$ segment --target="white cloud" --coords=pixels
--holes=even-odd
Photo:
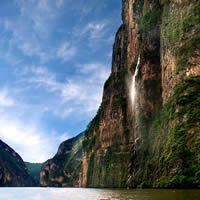
[[[44,89],[48,92],[52,93],[52,101],[54,100],[56,105],[51,108],[46,109],[46,111],[51,112],[62,118],[68,117],[73,114],[78,112],[83,115],[87,114],[88,116],[94,115],[98,108],[100,104],[102,99],[103,87],[104,81],[108,78],[110,71],[107,66],[101,63],[96,62],[92,62],[87,64],[77,65],[77,73],[72,77],[68,77],[68,79],[63,81],[59,80],[56,74],[54,74],[48,70],[44,67],[40,66],[33,66],[26,68],[27,72],[25,73],[32,73],[32,75],[29,74],[29,77],[27,78],[28,84],[32,84],[36,87],[40,87]]]
[[[30,83],[28,84],[32,83],[36,84],[35,86],[43,87],[48,90],[52,92],[62,91],[63,85],[63,83],[58,82],[56,79],[56,78],[55,74],[52,73],[47,70],[47,68],[45,68],[39,67],[37,70],[37,67],[33,67],[31,68],[30,68],[33,74],[32,75],[34,76],[30,76],[27,81]],[[35,70],[32,69],[36,68],[35,69]]]
[[[69,60],[76,55],[76,48],[69,43],[70,42],[66,42],[64,43],[58,48],[57,53],[57,57],[63,60],[63,61],[67,61]]]
[[[0,90],[0,106],[1,106],[5,107],[3,106],[9,107],[10,106],[14,106],[16,102],[15,101],[15,100],[10,97],[7,90]]]
[[[51,26],[50,26],[59,15],[59,8],[54,5],[56,4],[57,6],[58,2],[59,1],[45,0],[19,0],[18,3],[20,10],[21,13],[20,20],[29,21],[31,21],[33,25],[33,28],[36,33],[41,33],[41,32],[46,34],[51,30]],[[21,19],[22,17],[26,17],[26,19]]]
[[[82,30],[83,31],[77,30],[77,34],[84,35],[89,34],[90,39],[98,39],[104,36],[107,30],[108,22],[106,21],[103,21],[99,22],[91,22],[86,25]]]
[[[106,49],[105,48],[109,45],[109,47],[113,44],[114,36],[111,32],[112,28],[112,24],[110,20],[106,19],[101,19],[103,20],[96,21],[92,21],[86,24],[84,24],[76,26],[75,27],[73,31],[73,35],[80,41],[86,40],[87,41],[87,45],[90,49],[90,51],[94,53],[95,52],[102,48]]]
[[[70,81],[65,84],[61,85],[61,87],[57,89],[60,89],[61,93],[62,96],[65,101],[71,100],[76,98],[81,99],[82,96],[84,92],[82,89],[84,88],[80,87],[82,86],[72,81]]]
[[[54,58],[56,47],[50,47],[50,42],[51,34],[54,29],[56,25],[57,20],[60,15],[60,10],[62,6],[63,2],[60,0],[53,1],[51,0],[18,0],[16,2],[18,6],[17,8],[19,13],[15,18],[7,16],[1,23],[2,29],[9,33],[10,36],[9,41],[9,48],[3,53],[8,55],[6,56],[14,57],[17,50],[20,50],[23,55],[30,57],[34,56],[38,58],[43,62],[47,61]]]
[[[29,41],[30,42],[26,42],[19,44],[18,48],[27,56],[31,56],[29,57],[35,56],[39,57],[42,61],[45,61],[49,59],[50,57],[50,53],[43,51],[40,46],[38,46],[34,44]]]
[[[63,109],[62,107],[62,110],[58,112],[55,112],[55,114],[59,117],[63,119],[65,119],[71,115],[72,113],[73,115],[74,110],[71,108],[67,108]]]
[[[59,144],[68,138],[68,135],[65,133],[59,136],[59,135],[52,132],[53,133],[47,133],[42,131],[41,128],[34,124],[27,123],[21,120],[13,118],[14,117],[4,117],[0,116],[0,138],[10,146],[15,147],[15,151],[17,151],[22,157],[25,161],[36,162],[43,162],[51,157],[55,154]]]
[[[85,28],[89,30],[87,31],[90,31],[91,37],[92,39],[96,39],[97,38],[102,37],[102,35],[103,35],[106,24],[104,23],[99,23],[95,24],[91,23]]]
[[[24,71],[25,74],[30,73],[32,73],[36,75],[47,75],[47,73],[49,77],[48,70],[46,67],[42,66],[28,66],[30,67],[26,67]]]
[[[95,72],[99,73],[100,71],[100,73],[105,70],[106,66],[104,64],[96,62],[90,62],[92,63],[82,64],[77,65],[79,71],[84,74],[91,73],[95,73]]]
[[[77,82],[73,80],[72,80],[62,83],[50,77],[36,77],[29,80],[34,83],[39,85],[40,87],[44,87],[49,91],[55,93],[55,98],[60,101],[59,102],[62,108],[61,108],[58,113],[58,110],[57,110],[59,106],[53,108],[53,112],[57,115],[59,115],[61,118],[71,116],[69,115],[77,112],[77,111],[82,114],[91,114],[91,112],[95,112],[98,108],[100,104],[102,95],[102,84],[99,84],[99,82],[96,86],[92,80],[93,79],[86,80],[88,81],[80,80]],[[65,109],[63,109],[64,106]]]

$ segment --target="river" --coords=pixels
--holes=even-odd
[[[59,188],[0,188],[0,200],[200,200],[200,190],[156,190],[150,189],[134,190],[102,189],[93,189]]]

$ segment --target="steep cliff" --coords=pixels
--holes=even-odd
[[[133,17],[133,9],[131,1],[123,1],[123,10],[122,14],[123,22],[116,35],[113,51],[112,71],[110,76],[106,82],[104,88],[102,103],[97,115],[91,123],[88,128],[85,135],[84,146],[83,173],[82,182],[83,186],[92,187],[123,187],[126,185],[127,177],[129,173],[129,168],[132,148],[134,141],[133,127],[134,121],[134,113],[132,112],[132,108],[130,91],[130,87],[132,80],[132,68],[137,62],[138,51],[137,50],[137,39],[135,19]]]
[[[77,180],[79,173],[79,185],[85,187],[200,187],[200,62],[200,0],[122,0],[122,24],[117,32],[113,48],[113,57],[111,74],[104,86],[102,102],[97,114],[88,126],[83,139],[83,154],[80,171],[75,170]],[[66,169],[72,167],[68,165]]]
[[[34,186],[35,184],[32,178],[28,173],[27,169],[21,157],[12,149],[6,144],[0,140],[0,186],[9,187],[9,186],[16,187],[21,187]]]
[[[65,187],[76,186],[76,187],[80,186],[79,179],[81,169],[82,151],[82,142],[83,134],[85,133],[82,133],[77,136],[71,139],[65,141],[60,145],[58,150],[55,156],[51,159],[45,162],[42,166],[40,173],[40,185],[44,187],[48,186],[59,187]]]
[[[154,8],[153,2],[161,8],[155,10],[147,17],[150,19],[156,19],[158,15],[160,19],[160,36],[161,45],[159,50],[160,54],[162,85],[162,97],[163,103],[158,114],[157,112],[148,129],[146,139],[146,146],[138,146],[138,157],[132,162],[136,163],[132,177],[132,186],[161,187],[199,187],[200,183],[200,139],[200,95],[199,91],[200,87],[200,26],[200,2],[195,0],[187,0],[181,1],[175,0],[160,1],[160,6],[158,1],[152,1],[148,6],[149,10]],[[142,19],[145,18],[145,12],[144,10],[146,5],[144,1],[142,18],[138,18],[138,23],[142,23]],[[141,154],[141,148],[147,148],[146,154]]]
[[[126,0],[122,2],[122,17],[123,23],[116,35],[113,51],[113,59],[111,75],[105,84],[102,104],[98,114],[98,120],[86,131],[86,141],[89,142],[95,137],[94,144],[88,151],[87,145],[84,149],[84,157],[83,174],[85,173],[83,180],[83,186],[106,187],[126,187],[131,180],[132,175],[136,168],[135,163],[136,157],[139,153],[136,154],[136,142],[140,142],[140,147],[137,148],[141,155],[146,151],[146,144],[147,140],[140,137],[146,137],[148,132],[149,124],[156,110],[160,106],[161,98],[161,71],[159,55],[160,42],[159,37],[159,17],[155,18],[152,24],[147,27],[138,21],[143,17],[141,11],[144,3],[134,5],[132,0]],[[153,4],[153,9],[159,12],[159,6]],[[145,18],[142,23],[146,23]],[[147,9],[147,4],[145,9]]]
[[[97,115],[87,129],[84,144],[84,155],[82,173],[82,185],[90,187],[195,187],[200,185],[200,170],[199,151],[200,147],[199,134],[200,114],[199,99],[199,77],[200,73],[199,46],[200,29],[199,24],[200,2],[195,0],[189,1],[168,0],[164,1],[154,0],[123,0],[122,5],[122,17],[123,23],[117,33],[113,50],[112,72],[104,87],[104,91],[102,103]]]

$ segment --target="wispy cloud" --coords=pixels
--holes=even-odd
[[[87,41],[87,47],[93,52],[97,52],[98,50],[106,49],[109,44],[110,48],[112,44],[114,39],[114,35],[112,34],[111,33],[112,25],[112,21],[111,21],[107,19],[103,19],[101,20],[91,21],[85,24],[80,24],[79,26],[75,26],[73,33],[76,37],[78,41]]]
[[[77,51],[75,47],[73,46],[68,42],[65,42],[58,48],[57,53],[57,57],[63,60],[63,61],[67,61],[71,59],[71,58],[75,56]]]
[[[54,29],[56,22],[60,15],[60,10],[63,4],[63,1],[59,0],[54,1],[50,0],[20,0],[16,2],[18,6],[19,16],[18,14],[15,18],[7,16],[1,23],[2,28],[11,36],[9,39],[9,49],[9,53],[6,54],[13,57],[16,50],[20,50],[22,54],[28,57],[34,57],[38,58],[43,62],[53,59],[55,54],[56,48],[50,47],[49,41],[51,37],[51,34]]]
[[[87,34],[89,31],[90,37],[91,39],[95,39],[99,38],[103,36],[105,32],[105,28],[107,24],[106,22],[92,22],[88,23],[85,27],[82,32],[82,34]]]
[[[9,107],[10,106],[14,106],[16,102],[15,101],[14,99],[9,96],[8,91],[4,89],[5,90],[0,90],[0,106],[4,106]]]
[[[43,50],[38,46],[30,42],[25,42],[24,40],[24,43],[19,44],[18,48],[27,56],[31,57],[35,56],[39,58],[40,60],[45,61],[49,59],[51,54],[49,53],[51,52],[46,52]]]
[[[59,0],[54,1],[50,0],[19,0],[18,3],[21,15],[20,16],[20,21],[22,20],[26,22],[32,22],[33,26],[31,26],[36,34],[42,33],[45,34],[44,37],[49,34],[47,33],[52,30],[53,27],[51,26],[57,18],[59,15],[59,11],[61,4],[62,6],[62,1],[57,1]],[[26,17],[24,20],[23,17]]]
[[[60,81],[56,74],[51,72],[45,67],[39,66],[32,66],[26,69],[30,71],[25,73],[33,73],[28,77],[27,82],[34,85],[34,87],[40,87],[52,93],[53,93],[55,99],[59,101],[59,105],[61,105],[56,107],[56,108],[60,107],[62,111],[60,113],[61,118],[63,116],[67,117],[74,113],[78,112],[84,115],[87,114],[91,115],[95,113],[99,106],[102,98],[103,86],[104,81],[106,80],[109,75],[110,71],[108,67],[101,63],[96,62],[92,62],[87,64],[77,65],[77,73],[72,77],[68,77],[65,81]],[[54,113],[59,113],[58,110],[54,108]]]
[[[76,27],[74,32],[76,32],[74,33],[80,37],[88,36],[86,37],[92,40],[99,39],[103,37],[107,33],[109,26],[108,27],[109,23],[109,22],[105,20],[101,21],[92,21],[88,23],[81,28],[80,27]]]
[[[98,62],[92,62],[88,63],[82,64],[77,65],[77,67],[78,71],[84,74],[92,73],[93,75],[96,74],[100,74],[100,75],[105,72],[107,74],[105,75],[106,77],[108,73],[108,69],[105,65],[105,64]],[[105,77],[104,78],[105,80]]]

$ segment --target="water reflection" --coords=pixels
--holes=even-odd
[[[0,200],[200,200],[200,190],[113,190],[91,189],[87,189],[65,188],[0,188]]]

